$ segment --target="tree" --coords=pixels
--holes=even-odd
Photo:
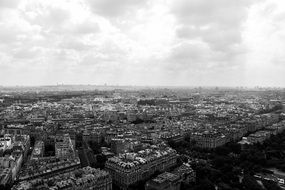
[[[191,135],[187,134],[184,139],[185,141],[190,142],[190,136]]]
[[[201,182],[192,189],[196,190],[215,190],[215,186],[214,185],[210,180],[206,178],[206,179],[201,180]]]
[[[262,180],[262,183],[267,190],[282,190],[282,189],[276,182],[269,180]]]
[[[74,173],[75,177],[77,178],[81,178],[83,173],[83,171],[81,170],[76,170]]]
[[[245,188],[245,189],[254,190],[263,190],[263,189],[257,182],[254,178],[255,177],[253,177],[249,175],[245,175],[242,181],[242,183]]]
[[[89,141],[88,143],[90,147],[94,153],[95,154],[100,154],[101,152],[101,148],[98,143],[97,143],[93,141]]]
[[[96,154],[96,161],[97,161],[95,165],[96,165],[96,168],[104,169],[105,165],[106,160],[107,162],[107,157],[106,156],[102,154],[98,154],[97,156]]]
[[[229,151],[228,147],[224,146],[220,146],[222,147],[217,147],[215,150],[215,152],[219,155],[226,155],[230,153],[230,149]]]
[[[32,136],[30,138],[30,145],[33,146],[34,146],[35,142],[35,138],[36,137]]]
[[[53,180],[50,180],[47,182],[48,186],[53,186],[54,184]]]

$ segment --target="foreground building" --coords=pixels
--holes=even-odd
[[[18,175],[21,168],[22,164],[25,159],[27,155],[27,152],[30,147],[30,140],[28,135],[5,135],[4,140],[5,141],[6,141],[6,145],[5,152],[1,155],[0,160],[0,176],[1,185],[6,185],[14,181]],[[4,146],[5,148],[5,143],[4,144],[3,148]]]
[[[45,189],[54,190],[58,189],[75,190],[84,190],[88,189],[97,190],[112,190],[112,179],[108,172],[102,170],[89,167],[84,168],[75,170],[71,172],[67,172],[60,175],[44,178],[39,178],[27,181],[22,182],[16,185],[12,188],[13,190],[34,189]]]
[[[140,181],[145,180],[155,173],[157,171],[162,172],[176,165],[177,155],[176,151],[168,147],[161,149],[147,149],[140,151],[137,153],[125,153],[108,159],[105,166],[107,171],[112,175],[113,182],[118,186],[125,189],[132,184]]]
[[[75,153],[73,145],[70,137],[69,134],[63,134],[65,135],[60,134],[56,136],[55,143],[55,154],[57,158],[64,158],[75,157]]]
[[[195,140],[198,147],[204,148],[208,148],[210,149],[218,147],[223,145],[226,144],[228,140],[225,135],[217,133],[207,133],[203,132],[205,133],[195,133],[191,134],[191,139]]]
[[[145,190],[180,190],[181,182],[182,181],[180,177],[178,175],[167,172],[166,172],[159,175],[155,178],[147,182],[145,186]]]
[[[188,163],[185,163],[180,166],[176,168],[171,172],[165,172],[148,181],[145,185],[145,190],[180,190],[181,186],[182,183],[187,184],[189,184],[196,181],[196,174],[195,172]]]

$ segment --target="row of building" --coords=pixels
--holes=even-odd
[[[10,184],[15,181],[17,177],[22,166],[22,164],[25,160],[27,156],[28,151],[30,147],[30,139],[28,135],[12,135],[6,134],[0,138],[1,142],[0,140],[1,145],[0,152],[0,184],[4,186]]]
[[[152,148],[139,151],[137,153],[133,152],[126,153],[120,154],[111,158],[109,158],[105,165],[105,169],[112,175],[113,183],[121,187],[126,188],[135,183],[143,180],[147,179],[157,171],[159,172],[163,172],[176,165],[178,156],[176,151],[164,145],[153,145]]]
[[[97,190],[112,190],[112,179],[108,172],[102,170],[89,167],[85,167],[68,172],[62,173],[59,175],[53,175],[48,177],[42,178],[38,178],[26,181],[21,182],[14,186],[11,190],[20,190],[37,189],[60,190],[84,190],[88,189]]]
[[[239,144],[243,144],[241,145],[248,144],[262,143],[260,144],[264,143],[263,142],[271,137],[271,135],[276,135],[284,131],[285,127],[285,120],[282,121],[274,124],[270,126],[265,127],[263,130],[260,130],[247,136],[248,137],[243,137],[241,141],[239,141]]]
[[[196,174],[189,164],[184,164],[176,168],[171,172],[165,172],[148,181],[145,185],[145,190],[180,190],[181,188],[181,183],[188,184],[192,183],[196,181]]]

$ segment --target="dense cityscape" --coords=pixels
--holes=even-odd
[[[285,0],[95,0],[0,0],[0,190],[281,190],[285,188]]]
[[[187,189],[200,190],[228,190],[233,189],[237,190],[260,189],[271,190],[285,189],[285,106],[285,90],[280,88],[245,88],[199,87],[195,88],[177,87],[152,87],[88,86],[71,86],[60,85],[40,87],[0,87],[0,124],[1,128],[0,149],[0,189],[24,190],[33,189],[51,190],[68,189],[82,189],[114,190],[118,189],[173,190]]]

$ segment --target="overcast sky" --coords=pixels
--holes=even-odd
[[[0,85],[39,85],[63,83],[68,84],[97,84],[130,85],[229,86],[285,86],[285,1],[281,0],[69,0],[0,0]]]

